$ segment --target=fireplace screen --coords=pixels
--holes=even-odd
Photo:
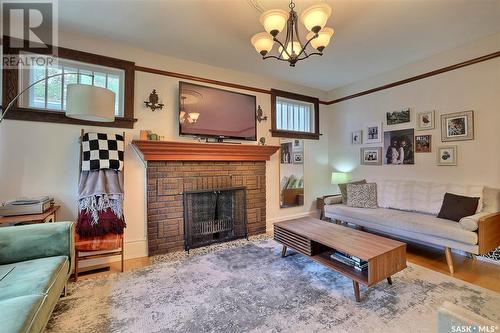
[[[246,187],[234,187],[234,188],[188,191],[184,192],[184,226],[185,250],[189,251],[190,248],[194,248],[214,243],[232,240],[247,237],[246,220]]]

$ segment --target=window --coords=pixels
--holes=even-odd
[[[119,117],[123,117],[124,94],[124,70],[95,65],[91,65],[80,62],[63,59],[58,59],[57,64],[50,66],[38,66],[38,65],[27,67],[20,65],[19,69],[19,90],[41,79],[57,74],[66,74],[47,79],[33,86],[28,92],[23,95],[19,107],[61,111],[65,111],[66,107],[66,103],[67,85],[76,83],[92,85],[109,89],[115,93],[115,116]]]
[[[319,99],[272,89],[271,93],[272,111],[271,109],[272,127],[271,131],[273,136],[282,137],[298,138],[315,139],[319,139]]]
[[[134,86],[135,64],[132,62],[65,48],[57,47],[57,61],[52,64],[47,62],[34,66],[23,67],[23,62],[19,61],[19,66],[15,68],[3,68],[2,75],[3,92],[2,104],[6,105],[24,88],[36,81],[58,73],[69,73],[69,74],[46,79],[36,85],[24,93],[13,108],[4,118],[10,119],[49,122],[125,128],[132,128],[135,121],[134,114]],[[66,117],[64,112],[66,107],[67,85],[73,83],[87,84],[110,89],[115,93],[115,121],[111,123],[90,122]],[[4,37],[3,53],[19,57],[34,55],[23,50],[9,48],[8,37]]]

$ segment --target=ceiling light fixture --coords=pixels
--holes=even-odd
[[[257,52],[261,54],[264,59],[275,59],[289,62],[290,66],[294,67],[299,60],[303,60],[313,55],[323,55],[323,51],[330,42],[330,40],[334,33],[334,30],[325,26],[332,11],[331,7],[324,3],[314,5],[305,10],[300,17],[301,21],[309,32],[307,35],[307,41],[304,45],[300,39],[298,31],[298,20],[299,16],[295,10],[295,2],[291,0],[289,6],[290,12],[278,9],[274,9],[266,11],[260,16],[260,21],[266,31],[256,34],[251,38],[251,42]],[[284,43],[277,39],[278,34],[286,28],[286,37]],[[274,42],[278,44],[278,55],[268,55],[274,46]],[[317,51],[311,52],[307,51],[309,44]]]

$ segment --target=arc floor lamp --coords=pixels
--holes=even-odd
[[[115,119],[114,111],[115,99],[115,93],[108,89],[84,84],[68,84],[67,89],[67,102],[65,114],[68,117],[82,120],[100,122],[113,122]],[[34,82],[17,94],[7,106],[0,116],[0,123],[2,122],[7,112],[10,110],[21,95],[37,84],[53,77],[73,74],[74,75],[82,75],[91,77],[95,77],[91,74],[73,73],[58,73],[44,78]]]

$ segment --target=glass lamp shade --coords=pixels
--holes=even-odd
[[[189,118],[193,121],[191,122],[196,122],[198,119],[200,115],[200,113],[195,112],[191,112],[190,114],[189,112]]]
[[[311,45],[312,47],[321,51],[329,45],[331,37],[333,36],[334,32],[335,31],[331,28],[325,27],[318,33],[318,37],[312,40],[311,41]],[[310,32],[306,35],[308,40],[314,37],[315,32]]]
[[[260,18],[260,22],[264,27],[267,32],[272,35],[275,36],[284,29],[288,18],[288,14],[286,11],[278,9],[271,9],[261,14]]]
[[[331,177],[331,184],[335,184],[334,185],[346,183],[348,180],[348,175],[347,173],[339,172],[332,172]]]
[[[257,34],[256,34],[251,38],[251,42],[254,47],[256,51],[262,55],[264,55],[271,51],[272,48],[274,43],[273,38],[266,32],[262,32]]]
[[[113,122],[115,119],[115,93],[108,89],[89,85],[77,84],[68,84],[67,89],[67,99],[66,116],[72,118],[89,121],[104,122]]]
[[[283,52],[282,54],[283,49],[281,46],[278,48],[278,52],[281,54],[283,59],[287,60],[289,59],[289,55],[287,54],[292,54],[292,43],[288,43],[286,50],[289,53]],[[302,48],[299,42],[293,42],[293,50],[296,55],[297,55],[301,52]]]
[[[321,4],[314,5],[308,8],[302,13],[301,17],[301,21],[305,26],[308,31],[318,32],[325,26],[327,21],[330,16],[332,11],[331,7],[324,3],[319,3]]]

